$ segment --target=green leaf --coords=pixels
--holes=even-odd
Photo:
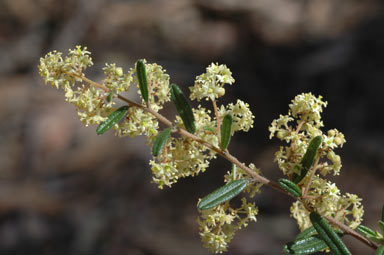
[[[383,241],[382,236],[381,238],[378,232],[373,230],[370,228],[363,225],[359,225],[356,229],[357,230],[365,236],[365,237],[374,242],[382,243]]]
[[[299,187],[294,183],[287,179],[282,179],[284,178],[280,179],[279,180],[279,185],[286,191],[290,193],[296,197],[301,197],[302,195],[302,193]]]
[[[138,60],[136,64],[136,72],[139,85],[139,88],[141,92],[142,97],[146,103],[149,99],[148,92],[148,85],[146,71],[145,64],[142,60]]]
[[[183,121],[185,127],[187,131],[193,134],[196,132],[196,128],[195,121],[192,109],[184,95],[180,89],[176,84],[171,84],[171,98],[175,105],[179,115]]]
[[[380,220],[378,223],[381,230],[382,234],[384,234],[384,222]]]
[[[221,129],[221,142],[220,146],[222,150],[225,150],[227,147],[230,141],[231,136],[233,119],[231,115],[230,114],[226,114],[223,119]]]
[[[283,249],[286,253],[291,254],[310,254],[321,251],[322,250],[328,247],[326,243],[317,235],[313,235],[315,236],[311,236],[296,240],[294,242],[290,242],[285,245]]]
[[[311,141],[308,146],[307,150],[302,159],[300,163],[301,165],[301,170],[300,175],[299,175],[295,173],[293,174],[292,179],[294,183],[299,183],[306,175],[313,164],[317,151],[322,142],[322,136],[315,136]]]
[[[328,246],[335,255],[351,255],[350,251],[348,249],[345,245],[340,238],[332,228],[320,215],[315,212],[311,212],[310,215],[310,219],[319,236]]]
[[[376,254],[379,255],[384,255],[384,245],[382,245],[376,250]]]
[[[168,128],[159,133],[155,141],[153,146],[152,151],[153,156],[158,156],[160,152],[161,152],[169,137],[171,132],[171,128]]]
[[[206,196],[200,201],[198,205],[198,209],[202,210],[206,210],[216,206],[224,202],[229,200],[238,195],[241,191],[245,189],[248,184],[248,180],[244,179],[240,179],[231,182],[219,188],[213,192]]]
[[[356,229],[357,230],[367,237],[368,238],[372,237],[376,237],[376,232],[370,228],[363,225],[359,225]]]
[[[128,106],[122,106],[116,110],[108,116],[107,120],[106,120],[100,124],[99,125],[96,130],[96,133],[99,135],[103,134],[110,129],[117,123],[127,114],[128,110]]]
[[[106,100],[108,103],[112,101],[113,95],[113,94],[114,93],[110,92],[107,97]]]
[[[382,208],[381,221],[383,221],[384,223],[384,205]]]
[[[295,240],[306,238],[316,234],[317,233],[315,228],[312,226],[310,227],[309,227],[297,235]]]

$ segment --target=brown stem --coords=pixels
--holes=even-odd
[[[216,134],[217,133],[218,140],[220,143],[221,139],[221,132],[220,127],[221,129],[221,123],[218,110],[216,102],[216,100],[212,100],[213,108],[214,108],[214,112],[216,117],[217,126],[217,130]]]
[[[316,159],[314,164],[310,171],[311,171],[309,178],[306,183],[303,195],[304,200],[307,196],[307,194],[310,188],[310,185],[312,181],[314,176],[317,169],[317,167],[319,160],[319,155]]]
[[[323,216],[327,221],[336,226],[340,228],[345,233],[350,235],[364,243],[375,250],[378,248],[378,245],[364,237],[360,234],[351,228],[347,226],[333,218],[329,216]]]

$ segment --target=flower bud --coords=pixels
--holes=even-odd
[[[123,69],[120,67],[116,68],[115,71],[116,75],[120,77],[121,76],[123,75]]]

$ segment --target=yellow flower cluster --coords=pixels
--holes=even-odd
[[[205,247],[215,253],[221,253],[226,251],[229,243],[234,236],[237,230],[247,226],[249,222],[253,221],[256,222],[256,215],[259,213],[255,203],[249,203],[245,197],[241,198],[242,205],[238,208],[234,208],[230,206],[229,201],[223,204],[221,204],[211,209],[202,211],[198,221],[201,239]],[[235,180],[244,179],[248,179],[251,184],[247,185],[247,188],[243,192],[247,194],[251,198],[255,196],[255,194],[260,193],[260,189],[262,184],[254,182],[250,176],[245,174],[243,171],[235,166],[233,166],[232,171],[227,173],[224,177],[224,181],[228,183]],[[256,173],[260,173],[260,171],[252,164],[248,167]]]
[[[250,128],[254,127],[253,126],[253,122],[254,116],[250,110],[249,108],[249,104],[244,102],[243,101],[238,99],[236,103],[236,104],[231,103],[226,106],[221,106],[219,110],[219,114],[222,119],[226,114],[231,114],[233,118],[232,134],[237,131],[244,130],[242,131],[248,132]]]
[[[230,70],[226,65],[220,65],[212,63],[211,65],[206,68],[207,72],[200,75],[196,77],[196,80],[194,86],[189,88],[191,92],[190,97],[192,100],[196,99],[199,101],[204,98],[207,100],[214,100],[224,95],[226,90],[223,88],[224,84],[233,84],[235,80],[234,79]]]
[[[189,176],[194,176],[206,170],[209,165],[209,160],[215,157],[215,152],[197,142],[190,139],[171,137],[173,138],[168,139],[162,154],[150,161],[153,175],[153,181],[158,184],[159,188],[163,188],[164,185],[171,187],[172,184],[177,182],[178,179]],[[209,113],[211,112],[200,106],[196,109],[193,109],[197,128],[197,135],[206,141],[216,146],[218,145],[218,139],[216,133],[214,132],[215,128],[215,122],[211,120]],[[180,128],[184,128],[183,122],[179,116],[176,116],[175,125]]]
[[[170,186],[178,181],[178,179],[189,176],[194,176],[206,170],[209,165],[209,161],[216,156],[216,152],[211,150],[195,141],[186,139],[175,139],[173,138],[168,140],[163,153],[157,157],[150,161],[153,175],[153,181],[158,184],[159,188],[166,186]],[[211,64],[207,69],[207,73],[197,77],[194,87],[190,87],[192,99],[200,99],[204,97],[210,98],[208,91],[203,89],[209,87],[221,88],[226,83],[230,84],[234,82],[229,69],[224,65]],[[198,107],[193,109],[196,127],[196,136],[209,143],[217,147],[219,146],[217,132],[217,126],[216,115],[211,119],[211,111],[199,105]],[[247,104],[239,99],[235,104],[230,104],[226,106],[221,106],[218,113],[221,119],[228,113],[233,116],[232,134],[236,131],[242,130],[247,132],[252,126],[254,117]],[[176,115],[175,126],[179,128],[185,129],[184,124],[180,117]],[[205,77],[205,83],[203,84],[203,77]],[[195,97],[198,93],[201,97]],[[215,96],[211,98],[217,98],[219,96]],[[204,90],[208,93],[201,92]]]
[[[114,64],[106,64],[103,69],[105,77],[100,84],[108,90],[103,90],[93,86],[85,76],[84,72],[88,66],[93,65],[90,53],[86,47],[82,48],[78,46],[73,50],[69,50],[68,56],[62,58],[62,53],[55,51],[48,53],[45,57],[40,59],[39,71],[45,82],[57,88],[64,89],[66,100],[75,106],[78,112],[79,118],[85,126],[92,125],[97,125],[106,120],[108,115],[116,109],[114,100],[109,101],[107,98],[111,92],[112,100],[121,93],[129,91],[132,84],[138,86],[135,68],[131,68],[128,73],[124,73],[122,68],[118,67]],[[119,136],[128,136],[146,135],[150,141],[158,134],[158,120],[151,114],[138,107],[131,106],[126,117],[121,123],[117,124],[113,127]],[[150,100],[150,105],[152,110],[157,111],[162,108],[164,103],[170,100],[169,83],[169,76],[162,67],[156,64],[146,64],[148,82],[151,89]],[[77,87],[76,83],[81,83]]]
[[[222,253],[226,251],[229,243],[234,236],[237,230],[247,226],[250,221],[257,222],[256,215],[258,214],[258,210],[254,203],[247,203],[246,198],[241,198],[242,203],[240,207],[235,209],[230,206],[229,201],[223,204],[221,204],[211,209],[201,211],[201,214],[197,221],[199,225],[200,235],[204,246],[214,253]]]
[[[125,74],[123,73],[123,69],[120,67],[116,67],[116,64],[107,64],[106,62],[106,65],[103,69],[104,73],[106,77],[103,81],[102,84],[109,89],[112,94],[117,95],[122,92],[129,91],[130,87],[131,84],[133,80],[132,75],[131,73]]]
[[[340,156],[335,153],[334,149],[341,147],[346,141],[343,134],[336,129],[331,129],[325,135],[320,129],[323,125],[321,118],[322,108],[328,104],[322,101],[321,97],[316,97],[309,93],[304,93],[295,97],[295,98],[289,106],[290,108],[288,115],[281,115],[273,121],[269,129],[271,138],[275,136],[279,139],[288,143],[288,146],[281,146],[279,150],[275,154],[275,159],[281,171],[290,178],[294,174],[299,174],[301,161],[312,138],[316,136],[322,136],[322,142],[318,150],[318,154],[319,162],[315,164],[315,170],[323,176],[331,173],[338,175],[342,166]],[[301,185],[303,187],[310,181],[309,189],[307,195],[307,206],[314,208],[323,215],[329,215],[346,224],[353,228],[357,227],[360,223],[364,212],[359,198],[355,195],[350,194],[342,195],[336,185],[322,178],[317,174],[311,180],[307,175]],[[308,211],[305,207],[302,202],[298,201],[292,205],[291,210],[292,215],[297,221],[301,229],[303,230],[311,225]],[[351,215],[351,220],[344,216]],[[296,119],[296,126],[292,125]],[[322,162],[321,158],[328,158]]]
[[[320,157],[327,156],[332,163],[330,166],[328,162],[319,163],[318,169],[323,176],[332,171],[334,175],[338,175],[342,166],[340,158],[333,150],[338,147],[342,147],[346,141],[343,134],[336,129],[329,130],[325,135],[320,129],[323,125],[321,118],[322,107],[326,107],[327,103],[322,101],[320,96],[317,98],[310,93],[305,93],[297,95],[290,105],[290,110],[288,115],[280,115],[279,118],[274,120],[269,128],[271,139],[275,136],[279,139],[291,144],[288,146],[281,146],[279,150],[275,154],[275,160],[285,175],[291,175],[294,173],[298,173],[300,161],[304,154],[311,139],[316,136],[321,135],[323,142],[320,148]],[[296,118],[296,126],[293,125]]]
[[[357,197],[357,195],[348,193],[341,195],[340,191],[335,184],[325,180],[316,175],[312,181],[309,193],[309,205],[317,210],[317,212],[324,216],[330,216],[354,229],[361,224],[364,211],[361,201],[362,199]],[[301,202],[297,201],[291,206],[291,215],[296,219],[300,229],[303,230],[311,226],[311,222],[309,219],[309,213]]]

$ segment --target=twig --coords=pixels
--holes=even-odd
[[[306,183],[303,195],[304,200],[307,196],[307,194],[310,188],[310,185],[312,181],[314,176],[317,169],[317,167],[319,160],[319,155],[316,159],[314,164],[312,168],[311,167],[311,172],[309,178]]]
[[[184,129],[178,128],[177,131],[179,134],[191,139],[201,144],[214,151],[221,156],[241,169],[247,174],[253,178],[257,181],[274,189],[286,195],[288,195],[302,202],[307,209],[307,210],[312,211],[312,209],[307,207],[305,201],[302,200],[286,192],[277,183],[270,180],[258,174],[241,162],[235,157],[230,154],[228,150],[224,151],[195,135],[190,133]],[[323,216],[328,221],[341,229],[346,233],[352,236],[358,240],[362,242],[368,246],[376,250],[379,246],[362,236],[354,230],[333,218],[328,216]],[[152,109],[132,101],[125,97],[118,95],[119,99],[126,102],[131,106],[134,106],[142,109],[152,114],[160,121],[169,127],[173,127],[172,122],[162,115]],[[87,78],[83,76],[73,73],[66,72],[67,75],[74,76],[80,78],[84,81],[92,85],[105,91],[105,92],[109,92],[110,90],[102,85]],[[303,124],[305,122],[301,122],[296,130],[297,133]],[[316,169],[315,167],[311,174],[312,178]],[[307,193],[308,187],[305,188],[305,194]]]
[[[345,233],[350,235],[364,243],[370,247],[376,250],[378,247],[378,245],[364,237],[357,232],[351,228],[341,223],[335,219],[329,216],[322,216],[328,221],[332,224],[338,227],[345,232]]]
[[[216,100],[211,100],[212,102],[213,107],[216,118],[217,133],[218,141],[221,141],[221,132],[220,127],[221,129],[221,123],[219,114],[216,102]]]

